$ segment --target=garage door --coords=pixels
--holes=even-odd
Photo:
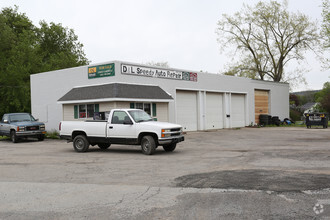
[[[245,95],[239,94],[232,94],[231,99],[231,127],[244,127],[245,125]]]
[[[268,102],[269,98],[269,92],[264,90],[255,90],[255,123],[258,124],[259,124],[259,115],[262,114],[268,114],[269,112],[269,106]]]
[[[223,98],[222,94],[216,93],[206,93],[206,129],[218,129],[223,128]]]
[[[177,119],[177,123],[183,126],[184,131],[196,131],[198,122],[197,117],[197,94],[196,92],[186,91],[177,91],[176,96],[176,101]]]

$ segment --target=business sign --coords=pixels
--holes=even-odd
[[[122,64],[121,69],[122,74],[126,74],[142,76],[153,77],[159,78],[174,79],[179,80],[192,81],[197,82],[197,73],[187,72],[182,71],[170,70],[146,67],[131,65]]]
[[[88,67],[88,79],[103,77],[114,76],[115,74],[115,67],[114,63],[110,63],[112,64],[108,64],[95,66]]]

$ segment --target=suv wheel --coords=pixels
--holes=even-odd
[[[19,142],[18,141],[18,138],[16,134],[16,131],[14,130],[13,129],[10,133],[10,137],[12,142],[15,143]]]

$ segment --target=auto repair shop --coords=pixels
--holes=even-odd
[[[157,121],[166,121],[182,125],[185,131],[191,131],[216,129],[242,127],[257,123],[259,123],[259,114],[277,115],[281,119],[289,117],[289,84],[255,80],[245,78],[170,68],[166,68],[119,61],[110,62],[34,74],[30,76],[31,82],[31,100],[32,114],[41,121],[45,122],[47,130],[58,129],[59,122],[63,120],[80,120],[93,119],[95,112],[107,112],[114,108],[134,108],[143,109]]]

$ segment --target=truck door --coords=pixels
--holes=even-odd
[[[114,111],[111,117],[110,122],[107,126],[107,134],[109,138],[127,138],[132,139],[136,138],[136,129],[134,124],[132,120],[129,116],[125,111]]]
[[[1,122],[0,123],[0,134],[3,135],[9,135],[10,126],[9,123],[9,117],[8,115],[4,115]],[[5,119],[8,122],[4,123]]]

